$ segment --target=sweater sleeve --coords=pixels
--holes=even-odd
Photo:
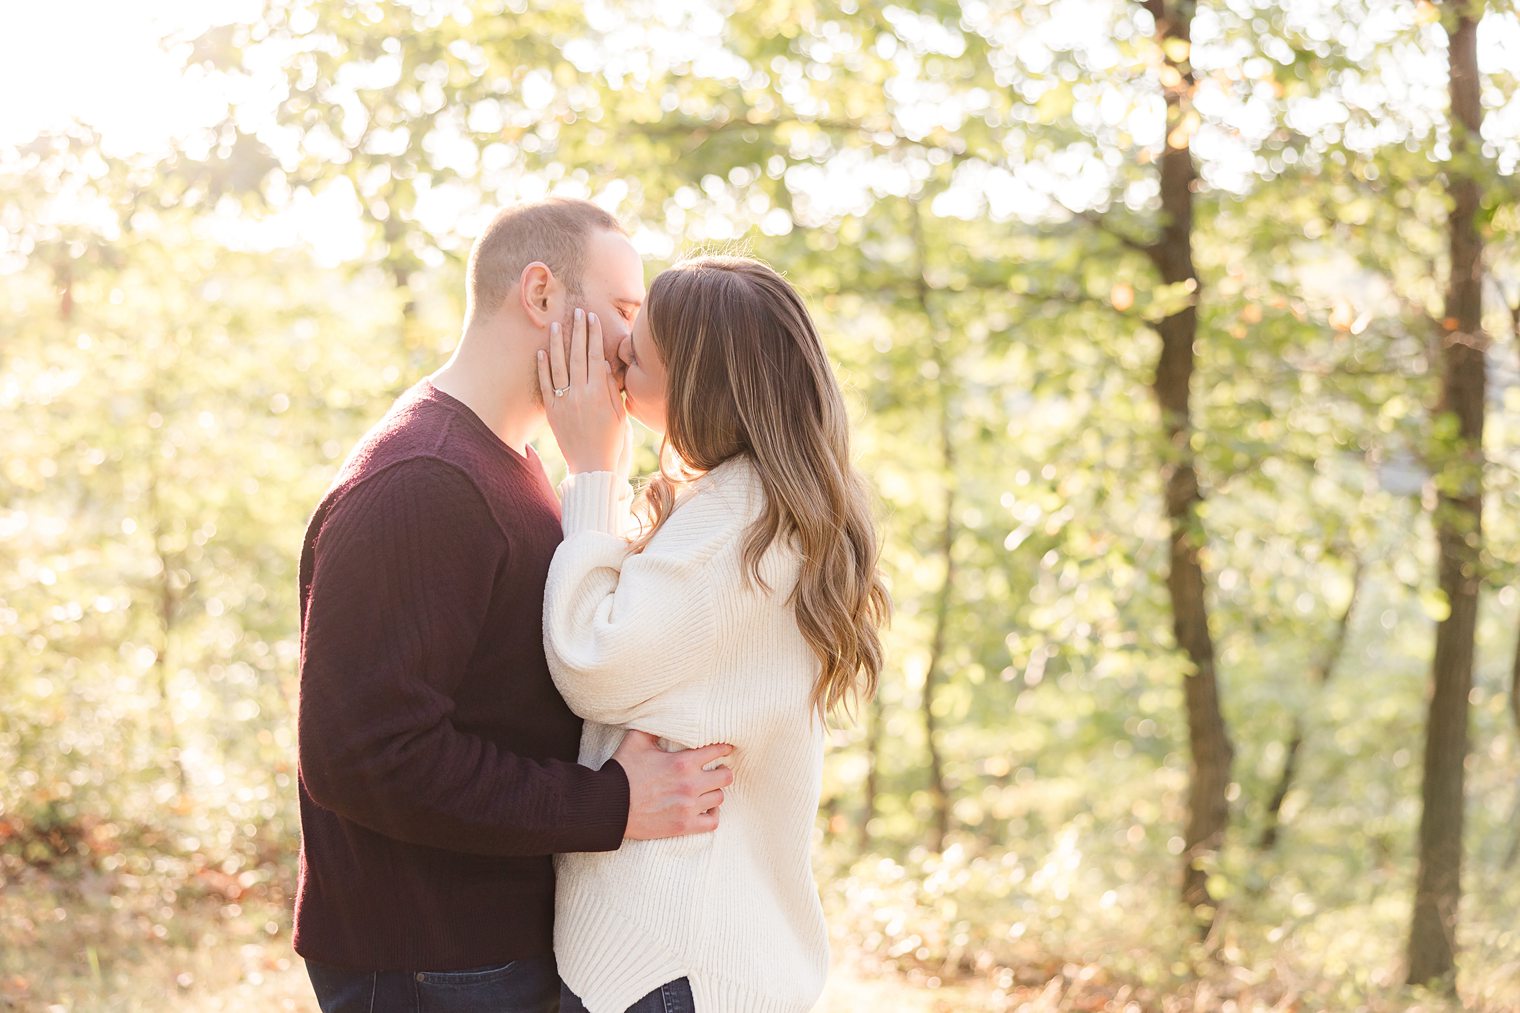
[[[724,532],[712,529],[703,511],[678,510],[663,528],[664,544],[654,543],[638,554],[630,554],[621,530],[620,483],[608,472],[573,475],[562,485],[565,538],[557,550],[547,580],[544,614],[546,655],[557,687],[574,713],[601,724],[635,726],[659,734],[668,734],[662,727],[646,727],[661,709],[660,696],[704,672],[715,645],[717,604],[708,563]]]
[[[452,724],[453,698],[486,620],[493,582],[507,545],[479,492],[465,474],[439,460],[415,459],[391,466],[341,495],[321,525],[303,627],[298,728],[301,781],[316,804],[391,838],[455,851],[504,856],[611,850],[619,847],[629,811],[627,776],[614,761],[595,771],[564,761],[539,761],[516,755]]]

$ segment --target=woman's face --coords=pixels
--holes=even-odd
[[[631,333],[619,347],[619,355],[627,367],[624,379],[625,400],[628,412],[651,430],[663,435],[666,429],[667,373],[651,334],[648,319],[647,303],[635,319]]]

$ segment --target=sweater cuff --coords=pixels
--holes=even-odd
[[[566,538],[584,531],[597,531],[621,536],[623,528],[621,517],[630,494],[626,480],[620,480],[613,472],[599,471],[568,475],[560,486],[562,501],[562,530]]]
[[[591,852],[614,851],[621,846],[630,816],[630,787],[626,772],[619,762],[609,758],[599,770],[592,772],[581,782],[580,789],[566,802],[566,815],[568,823],[584,831],[571,850]]]

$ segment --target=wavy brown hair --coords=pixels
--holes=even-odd
[[[850,464],[846,406],[821,340],[801,298],[788,282],[764,263],[746,257],[706,256],[684,261],[655,277],[645,305],[652,338],[667,368],[666,432],[659,474],[647,485],[640,502],[646,525],[633,547],[641,551],[672,511],[681,485],[741,454],[751,459],[766,494],[763,511],[747,532],[743,552],[748,575],[765,588],[759,569],[762,555],[777,538],[789,540],[802,556],[799,578],[789,598],[803,636],[823,663],[813,691],[813,703],[824,715],[856,698],[874,696],[883,659],[878,630],[890,616],[890,600],[878,570],[879,546],[866,486]]]

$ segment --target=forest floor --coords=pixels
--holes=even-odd
[[[6,880],[0,895],[0,1010],[45,1013],[244,1013],[248,1011],[317,1012],[301,961],[290,948],[288,902],[278,894],[242,890],[235,879],[206,871],[187,889],[122,892],[120,878],[87,873],[60,881],[42,872]],[[834,967],[819,1013],[874,1010],[884,1013],[950,1013],[954,1011],[1007,1009],[1004,992],[992,980],[969,979],[949,985],[917,975],[916,983],[890,970],[875,974],[847,957]]]
[[[58,877],[36,871],[5,878],[0,895],[0,1009],[46,1013],[204,1013],[258,1011],[317,1012],[301,962],[290,948],[288,899],[270,885],[244,888],[236,877],[205,869],[173,889],[148,876],[140,880],[89,872]],[[1099,966],[1036,960],[1028,966],[936,971],[882,960],[839,935],[836,927],[833,970],[817,1013],[996,1013],[1062,1011],[1114,1011],[1118,1013],[1329,1009],[1313,990],[1285,990],[1280,982],[1254,982],[1228,968],[1169,991],[1129,984]],[[1470,1002],[1465,1005],[1402,991],[1390,991],[1386,996],[1338,1008],[1435,1013],[1465,1009],[1497,1012],[1504,1007]]]

